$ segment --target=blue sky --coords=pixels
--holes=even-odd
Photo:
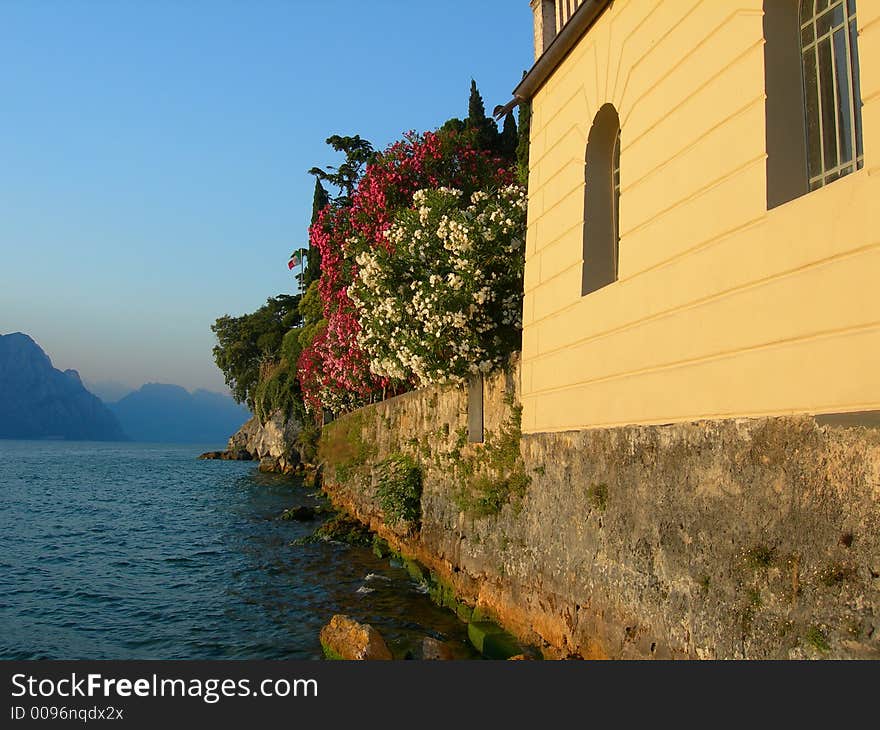
[[[433,129],[452,116],[466,116],[469,79],[476,78],[488,109],[505,102],[533,56],[529,0],[364,1],[344,0],[0,0],[0,334],[21,330],[33,336],[60,368],[77,368],[87,381],[116,380],[133,386],[152,381],[223,390],[223,377],[213,364],[211,323],[220,315],[254,311],[268,297],[295,287],[285,263],[292,248],[305,245],[314,180],[305,171],[337,161],[323,141],[331,134],[361,134],[381,149],[407,130]]]

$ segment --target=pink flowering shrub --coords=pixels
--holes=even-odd
[[[358,344],[362,329],[358,310],[348,294],[358,275],[357,255],[379,248],[393,255],[394,245],[386,234],[400,211],[413,208],[413,195],[417,190],[444,187],[457,188],[468,200],[475,191],[497,189],[512,183],[514,176],[502,161],[476,149],[468,136],[451,132],[428,132],[423,134],[410,133],[378,155],[366,169],[347,205],[327,205],[309,230],[310,245],[318,248],[321,256],[321,277],[318,285],[327,327],[300,356],[298,370],[306,405],[313,412],[322,407],[337,412],[347,411],[390,392],[401,392],[418,381],[379,375],[371,369],[371,356]]]

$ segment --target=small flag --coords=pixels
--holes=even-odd
[[[300,264],[300,256],[298,253],[294,253],[291,257],[288,263],[288,269],[292,269]]]

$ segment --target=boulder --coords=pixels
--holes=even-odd
[[[273,413],[265,423],[261,423],[256,415],[251,418],[230,438],[227,447],[227,452],[232,453],[246,452],[255,460],[261,460],[261,470],[281,472],[287,474],[294,472],[301,461],[299,452],[295,446],[297,437],[302,425],[295,417],[288,417],[280,410]],[[274,461],[266,461],[264,469],[263,461],[264,457],[271,457]]]
[[[285,520],[306,521],[314,520],[316,516],[316,510],[308,506],[297,506],[284,510],[279,519]]]
[[[425,660],[452,660],[455,658],[451,647],[447,644],[431,637],[424,637],[422,644],[422,658]]]
[[[201,454],[197,459],[204,460],[223,459],[227,458],[226,452],[218,451],[210,451]]]
[[[338,614],[333,616],[330,622],[321,629],[320,640],[326,656],[330,659],[357,660],[392,660],[392,655],[381,635],[370,624],[362,624],[344,615]]]

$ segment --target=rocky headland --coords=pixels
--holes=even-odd
[[[229,438],[226,451],[213,451],[202,454],[199,459],[209,459],[258,461],[262,471],[290,474],[303,470],[305,466],[300,450],[297,446],[301,425],[295,418],[290,418],[280,411],[276,411],[264,423],[255,415],[242,425],[238,431]]]

